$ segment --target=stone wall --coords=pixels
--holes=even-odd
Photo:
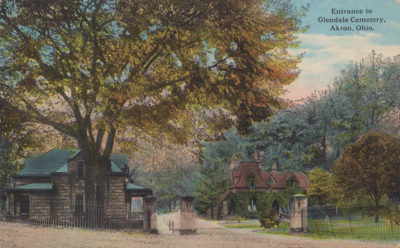
[[[62,175],[53,177],[53,216],[56,220],[61,221],[70,221],[73,216],[72,201],[72,195],[70,183],[70,179],[68,175]]]
[[[108,182],[106,186],[106,204],[105,215],[107,219],[118,221],[125,220],[127,217],[128,210],[126,209],[125,198],[125,177],[121,175],[114,175],[112,176],[108,176]]]
[[[30,200],[29,217],[30,219],[41,220],[46,220],[50,219],[51,215],[51,195],[47,194],[30,194],[29,196]]]

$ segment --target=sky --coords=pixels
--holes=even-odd
[[[313,92],[327,89],[328,85],[332,85],[334,78],[340,74],[340,70],[344,68],[350,61],[360,62],[363,57],[366,57],[374,50],[385,57],[392,57],[400,54],[400,0],[293,0],[293,3],[298,6],[310,4],[310,8],[303,20],[303,25],[308,25],[309,29],[304,33],[298,34],[298,38],[301,43],[300,47],[291,51],[295,54],[306,52],[299,66],[301,72],[299,76],[291,85],[286,88],[288,91],[284,97],[294,100],[303,98],[312,94]],[[349,23],[321,23],[317,21],[319,17],[333,18],[337,17],[340,18],[344,17],[349,19]],[[350,17],[361,18],[383,18],[383,23],[352,23]],[[331,30],[332,25],[337,26],[349,26],[354,30],[346,31],[341,31]],[[341,10],[363,10],[362,14],[337,14]],[[356,30],[357,25],[371,26],[375,30]],[[366,13],[366,9],[372,10],[372,13]],[[333,15],[332,8],[336,9]]]

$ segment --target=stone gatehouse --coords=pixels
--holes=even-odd
[[[85,163],[79,150],[54,149],[44,154],[35,154],[26,159],[23,169],[13,176],[11,186],[7,191],[7,211],[10,216],[33,220],[55,220],[67,223],[81,220],[85,216],[87,205],[85,199]],[[111,158],[111,167],[107,176],[104,219],[109,222],[122,223],[133,219],[138,212],[142,211],[141,206],[143,197],[152,195],[152,190],[144,188],[134,184],[130,180],[129,175],[128,160],[126,156],[122,154],[113,154]]]

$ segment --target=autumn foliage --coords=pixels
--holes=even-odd
[[[400,142],[394,137],[381,131],[371,131],[354,143],[349,146],[334,166],[333,172],[336,183],[344,192],[346,196],[365,195],[369,196],[374,203],[373,207],[375,212],[376,222],[378,219],[378,211],[380,207],[380,201],[384,195],[389,194],[396,190],[400,176]]]

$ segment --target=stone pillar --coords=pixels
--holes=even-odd
[[[143,198],[143,209],[144,213],[143,226],[143,230],[150,233],[154,234],[158,234],[157,225],[157,211],[156,213],[157,206],[157,202],[155,197],[151,196],[147,196]]]
[[[290,210],[290,234],[293,235],[298,234],[302,234],[307,232],[307,207],[308,205],[306,196],[302,194],[297,194],[289,198]]]
[[[195,214],[194,209],[194,197],[188,196],[181,198],[181,224],[180,233],[181,235],[192,234],[196,234]]]

